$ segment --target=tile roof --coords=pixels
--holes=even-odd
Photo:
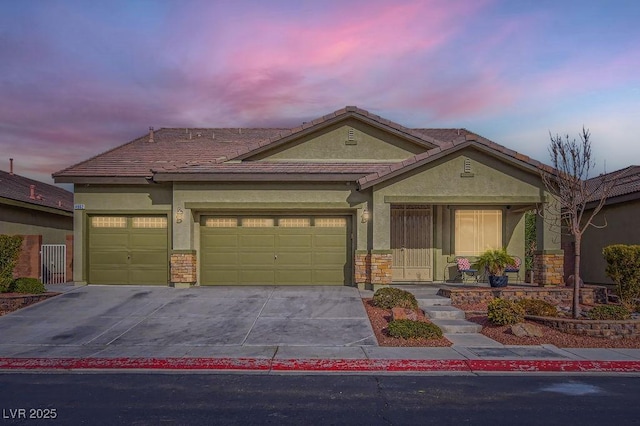
[[[66,212],[73,212],[73,193],[72,193],[61,188],[4,171],[0,171],[0,197],[3,198],[39,206],[47,207]],[[31,186],[34,185],[34,190],[33,199],[31,196]]]
[[[588,201],[591,202],[599,200],[601,196],[601,192],[598,187],[604,182],[610,181],[614,179],[616,180],[608,195],[608,199],[625,195],[636,193],[640,193],[640,166],[633,165],[623,169],[594,177],[586,181],[587,189],[594,192]]]
[[[369,182],[415,167],[417,163],[426,162],[448,150],[468,143],[472,139],[478,144],[512,158],[517,162],[543,169],[548,167],[523,155],[476,135],[465,129],[411,129],[354,106],[348,106],[294,128],[207,128],[187,129],[163,128],[153,132],[153,142],[149,134],[53,174],[56,182],[73,182],[80,178],[125,179],[129,178],[150,179],[157,175],[165,175],[212,174],[240,175],[245,174],[295,174],[304,169],[304,173],[315,174],[344,174],[361,175],[361,181]],[[250,157],[286,143],[292,139],[349,117],[354,117],[402,136],[424,147],[428,151],[396,164],[344,162],[288,162],[251,162]],[[224,163],[233,159],[234,163]]]

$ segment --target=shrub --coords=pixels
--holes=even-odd
[[[540,316],[544,316],[553,317],[557,315],[557,308],[552,304],[543,300],[535,299],[519,299],[516,303],[524,309],[525,314],[529,315]]]
[[[518,304],[516,302],[500,298],[496,298],[489,302],[487,312],[487,317],[493,324],[500,325],[506,325],[515,324],[523,321],[525,312],[523,308]]]
[[[19,278],[14,281],[10,287],[9,291],[12,292],[28,294],[40,294],[46,292],[44,284],[37,279],[33,278]]]
[[[397,288],[385,287],[376,291],[373,296],[373,304],[378,307],[386,309],[390,309],[397,307],[412,309],[417,309],[418,307],[417,301],[414,295],[409,292]]]
[[[590,310],[587,314],[588,318],[594,320],[628,320],[631,316],[631,311],[623,305],[598,305]]]
[[[416,321],[404,319],[389,321],[388,328],[388,332],[390,336],[395,337],[408,339],[409,338],[438,338],[443,336],[441,329],[436,324],[420,321]]]
[[[640,245],[625,245],[620,244],[607,246],[603,250],[603,254],[607,263],[606,274],[613,280],[616,285],[616,292],[620,299],[621,303],[625,305],[627,309],[632,310],[635,304],[634,300],[640,297]]]
[[[23,240],[22,236],[16,236],[0,235],[0,292],[7,292],[13,281],[13,272],[19,255],[21,250],[22,240]]]

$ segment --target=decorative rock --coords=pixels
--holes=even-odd
[[[392,320],[399,320],[404,319],[416,321],[418,320],[418,315],[416,311],[412,309],[403,308],[399,307],[393,307],[392,310]]]
[[[519,337],[542,337],[543,335],[541,328],[535,325],[527,323],[519,323],[511,326],[511,332],[515,335]]]

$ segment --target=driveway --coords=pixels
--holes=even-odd
[[[376,342],[358,290],[351,287],[197,287],[186,289],[176,289],[168,287],[118,286],[88,286],[74,288],[69,292],[1,317],[0,357],[125,357],[241,355],[258,357],[262,352],[267,356],[280,346],[295,346],[318,347],[375,346]]]

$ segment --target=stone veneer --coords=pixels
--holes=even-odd
[[[495,288],[483,288],[479,287],[455,289],[447,288],[443,288],[439,290],[438,295],[450,298],[453,304],[471,304],[488,302],[495,298],[499,297],[509,300],[516,300],[525,298],[544,300],[553,304],[571,304],[573,297],[573,289],[566,287],[559,288],[555,287],[540,288],[540,287],[515,287]],[[607,303],[607,290],[605,287],[593,286],[586,286],[580,289],[580,302],[586,304]]]
[[[640,320],[628,320],[624,321],[614,320],[580,320],[564,318],[546,317],[531,316],[527,315],[526,318],[569,334],[615,339],[640,338]]]
[[[176,251],[171,254],[170,267],[171,265],[171,283],[177,287],[183,287],[193,285],[197,280],[197,256],[195,251]]]
[[[546,252],[536,252],[534,255],[533,262],[534,282],[541,286],[547,286],[564,285],[564,255],[562,251]]]
[[[355,268],[354,281],[360,288],[366,285],[370,285],[375,289],[392,283],[392,255],[390,251],[386,250],[372,250],[371,253],[364,251],[357,251],[355,255]]]

